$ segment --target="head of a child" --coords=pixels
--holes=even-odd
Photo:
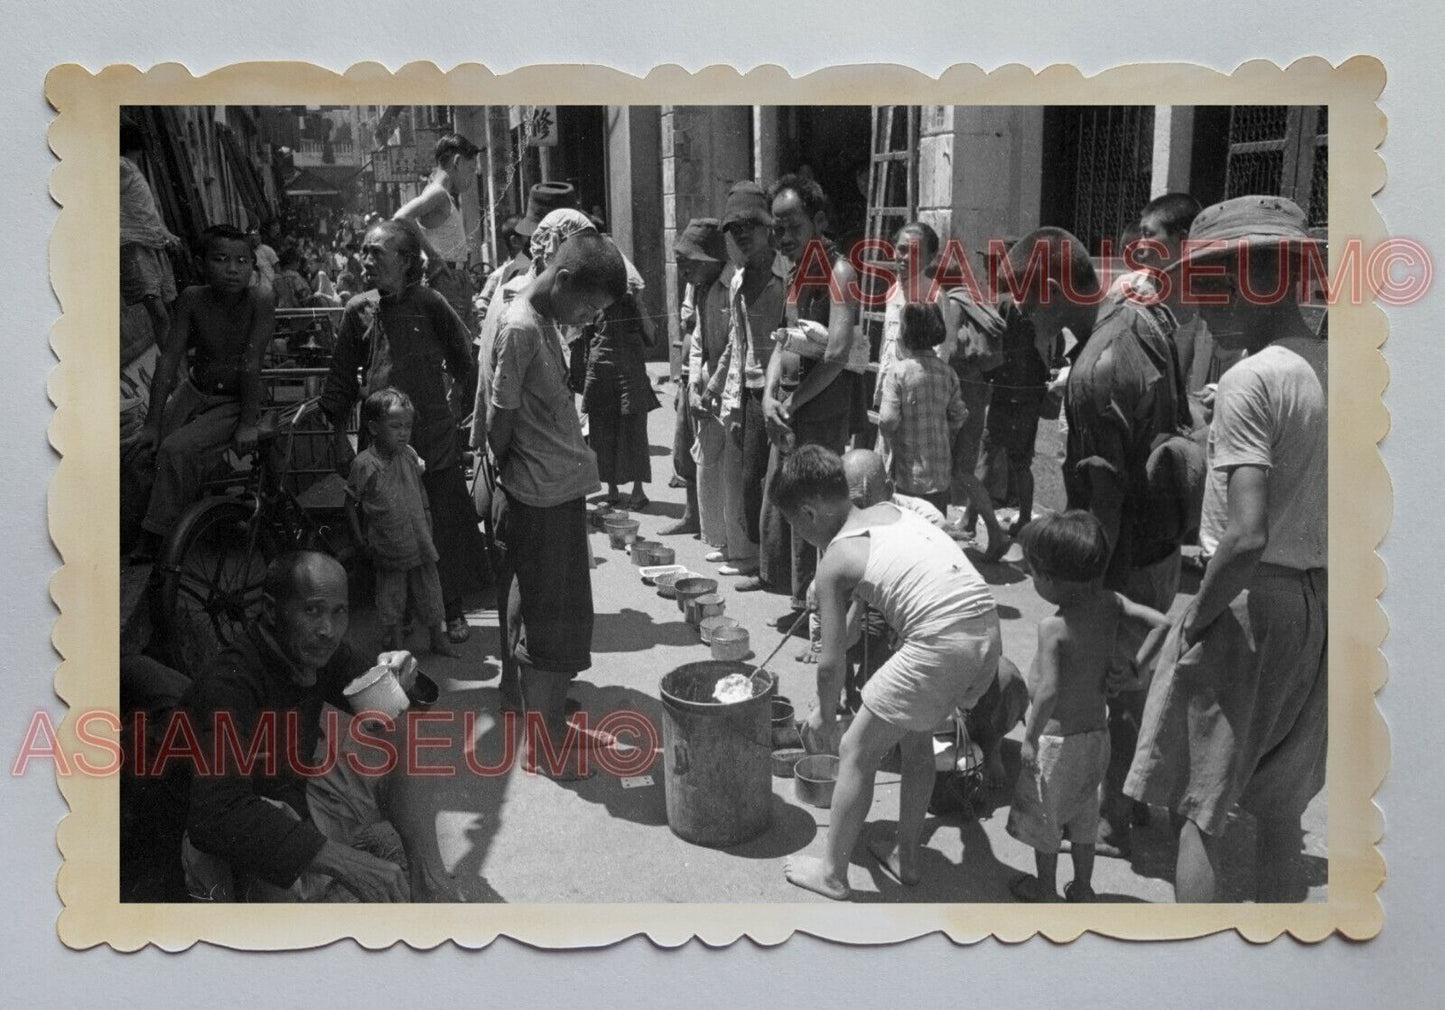
[[[1160,269],[1179,259],[1180,249],[1201,209],[1199,202],[1189,194],[1181,192],[1170,192],[1154,198],[1142,210],[1137,227],[1139,239],[1164,246],[1161,255],[1146,247],[1140,249],[1139,261]]]
[[[200,249],[204,274],[208,285],[216,294],[235,295],[245,290],[250,281],[255,262],[253,249],[245,234],[238,229],[228,225],[213,225],[205,230],[201,236]]]
[[[548,308],[553,321],[561,325],[579,326],[593,322],[602,312],[627,293],[627,273],[621,253],[611,239],[592,231],[582,231],[566,239],[548,264],[545,273],[550,276]]]
[[[434,146],[434,157],[436,166],[458,182],[475,174],[479,149],[466,137],[456,133],[446,133],[439,137]]]
[[[824,548],[836,535],[852,509],[849,484],[843,463],[839,456],[824,447],[814,444],[806,444],[791,454],[784,463],[770,489],[770,499],[788,521],[793,531],[817,548]]]
[[[1041,597],[1050,603],[1061,606],[1098,589],[1107,567],[1109,555],[1107,540],[1102,524],[1093,514],[1083,510],[1071,510],[1040,517],[1030,522],[1021,533],[1021,544],[1033,575],[1035,587]]]
[[[898,340],[901,347],[909,357],[918,357],[942,343],[945,337],[945,328],[940,305],[936,302],[909,302],[902,307]]]
[[[362,419],[378,454],[389,457],[409,445],[414,419],[414,406],[406,394],[394,388],[388,387],[373,392],[364,401],[362,409]]]

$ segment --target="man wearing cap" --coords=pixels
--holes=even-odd
[[[1301,814],[1325,784],[1327,713],[1327,348],[1301,315],[1302,251],[1314,244],[1299,206],[1281,197],[1247,196],[1208,207],[1198,215],[1171,279],[1192,300],[1221,348],[1248,354],[1221,377],[1209,431],[1201,542],[1212,555],[1197,595],[1175,622],[1166,640],[1144,711],[1139,743],[1124,791],[1140,801],[1168,806],[1182,821],[1175,878],[1178,902],[1213,901],[1217,894],[1218,838],[1236,802],[1257,816],[1256,901],[1300,901],[1307,893],[1291,870],[1301,846]]]
[[[1120,296],[1112,299],[1103,291],[1084,244],[1064,229],[1042,228],[1022,238],[1010,248],[1006,264],[1014,277],[1027,280],[1030,258],[1042,250],[1046,269],[1015,299],[1018,313],[1032,323],[1039,347],[1050,347],[1065,328],[1082,340],[1074,346],[1065,395],[1067,434],[1063,475],[1068,507],[1086,509],[1101,521],[1111,550],[1103,585],[1138,603],[1168,613],[1179,585],[1181,531],[1163,520],[1177,513],[1173,502],[1156,500],[1148,492],[1147,463],[1157,440],[1190,429],[1191,419],[1173,340],[1174,318],[1166,308]],[[1100,855],[1123,856],[1130,851],[1133,808],[1121,790],[1134,749],[1144,692],[1136,691],[1109,697],[1111,750],[1096,844]]]
[[[737,266],[728,285],[729,340],[704,389],[703,406],[709,410],[717,403],[732,446],[740,458],[741,493],[731,492],[724,497],[725,512],[740,499],[741,521],[725,516],[725,528],[742,531],[745,538],[741,546],[726,545],[726,563],[719,573],[749,576],[738,589],[762,588],[757,578],[763,483],[767,472],[770,444],[763,414],[763,387],[774,345],[771,336],[784,319],[789,265],[771,245],[772,219],[765,190],[754,181],[736,183],[728,194],[722,222],[730,257]]]
[[[727,435],[716,412],[703,406],[703,396],[729,342],[728,288],[732,271],[727,262],[726,241],[716,218],[694,218],[676,242],[674,250],[680,276],[687,284],[682,310],[684,364],[678,402],[678,433],[674,441],[674,456],[679,474],[689,481],[687,511],[678,523],[660,531],[664,534],[699,532],[717,560],[728,560],[728,535],[725,499],[730,489],[737,497],[731,512],[737,526],[731,540],[738,549],[747,541],[741,521],[741,456],[731,453],[736,472],[728,473]]]

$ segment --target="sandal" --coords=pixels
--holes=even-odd
[[[640,512],[646,509],[651,501],[644,495],[639,496],[627,496],[620,498],[617,504],[630,511]]]
[[[454,644],[461,644],[468,640],[471,632],[470,627],[464,617],[457,617],[447,621],[446,626],[447,639]]]

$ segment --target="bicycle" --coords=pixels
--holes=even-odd
[[[157,616],[174,668],[195,678],[260,612],[265,568],[282,553],[304,549],[324,551],[347,565],[357,554],[359,521],[337,470],[335,437],[321,416],[316,396],[266,414],[258,441],[242,467],[204,485],[209,494],[187,508],[163,546],[157,567],[160,575]],[[298,448],[320,443],[324,450],[310,452],[312,467],[297,466]]]

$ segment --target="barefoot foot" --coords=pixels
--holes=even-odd
[[[845,881],[840,881],[827,874],[821,861],[815,857],[795,856],[788,859],[784,867],[785,878],[791,883],[834,900],[847,900],[852,892]]]

